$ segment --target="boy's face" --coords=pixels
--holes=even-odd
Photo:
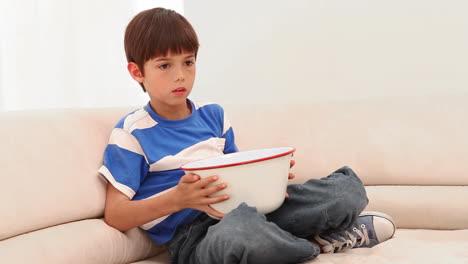
[[[143,84],[150,97],[152,103],[165,107],[170,107],[186,105],[186,100],[191,92],[194,82],[196,69],[195,62],[195,53],[172,54],[170,52],[167,56],[154,58],[145,62],[144,67],[144,75],[135,63],[129,63],[128,69],[135,80]]]

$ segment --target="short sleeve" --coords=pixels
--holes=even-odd
[[[222,151],[226,154],[235,152],[239,152],[235,142],[235,138],[234,131],[228,117],[227,116],[224,110],[223,111],[223,133],[222,138],[225,138],[226,142],[225,143],[224,151]]]
[[[108,146],[106,148],[104,154],[104,162],[99,171],[113,186],[131,199],[132,199],[139,188],[142,181],[147,175],[149,168],[147,160],[138,140],[130,133],[123,129],[119,128],[114,128],[111,134]]]

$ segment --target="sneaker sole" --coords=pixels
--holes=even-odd
[[[375,216],[383,218],[389,220],[392,224],[394,228],[394,230],[392,236],[392,238],[395,233],[396,229],[396,225],[392,217],[384,213],[373,211],[364,211],[358,216]]]

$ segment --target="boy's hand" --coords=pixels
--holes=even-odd
[[[199,175],[187,173],[180,180],[177,186],[174,188],[176,203],[180,209],[190,208],[202,211],[216,217],[222,218],[225,214],[213,209],[210,205],[229,199],[229,195],[224,195],[209,197],[209,196],[226,188],[228,186],[224,183],[222,183],[207,187],[209,184],[218,180],[219,176],[212,176],[201,179]]]
[[[295,178],[295,174],[293,173],[289,173],[288,179],[293,179]],[[295,160],[291,160],[290,163],[290,168],[292,168],[295,164]]]
[[[293,173],[289,173],[288,178],[289,179],[293,179],[295,178],[295,174]],[[290,168],[292,168],[295,164],[295,160],[291,160],[290,163]],[[289,198],[289,194],[287,192],[286,194],[286,198]]]

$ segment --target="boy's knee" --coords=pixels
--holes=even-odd
[[[227,215],[216,225],[209,228],[206,238],[208,238],[204,246],[208,246],[210,254],[212,258],[210,263],[214,263],[218,260],[233,260],[228,263],[278,263],[277,261],[282,259],[289,258],[300,260],[305,260],[313,258],[319,253],[319,249],[309,242],[295,237],[289,233],[281,229],[273,223],[267,221],[265,216],[257,212],[255,208],[246,206],[245,204],[240,206]],[[293,257],[288,255],[293,253]]]
[[[244,203],[237,208],[233,210],[224,217],[219,223],[215,225],[210,227],[208,231],[208,235],[220,239],[227,237],[232,241],[232,238],[242,237],[248,234],[258,226],[260,222],[266,221],[264,216],[258,213],[255,207],[251,207]]]
[[[240,242],[245,244],[245,238],[249,236],[250,241],[254,240],[259,237],[254,235],[261,228],[266,221],[266,217],[262,214],[258,213],[256,207],[251,207],[244,203],[237,208],[232,211],[225,216],[217,225],[213,226],[208,230],[209,234],[215,237],[219,240],[226,238],[234,243]]]
[[[261,245],[263,243],[259,243],[261,239],[256,232],[253,231],[261,218],[261,215],[257,215],[256,209],[243,204],[229,213],[217,224],[208,229],[206,237],[199,245],[199,249],[204,249],[200,252],[209,252],[209,255],[203,254],[196,256],[201,260],[200,263],[242,263],[241,259],[250,254],[249,251]]]
[[[366,192],[364,185],[359,177],[355,173],[352,169],[347,166],[344,166],[333,173],[329,176],[323,179],[327,181],[333,180],[334,184],[335,194],[340,198],[341,202],[346,203],[352,207],[358,206],[358,207],[364,203],[367,205],[368,200]]]
[[[327,213],[333,229],[338,227],[345,228],[352,224],[360,213],[364,210],[368,203],[368,199],[365,188],[362,182],[350,167],[342,167],[329,176],[336,181],[334,188],[335,192],[334,201],[328,209]]]

